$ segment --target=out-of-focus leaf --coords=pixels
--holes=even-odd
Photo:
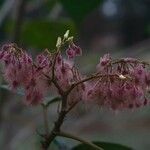
[[[0,85],[0,88],[3,89],[10,91],[12,91],[10,87],[7,85]],[[18,90],[14,93],[16,93],[19,95],[23,95],[21,96],[25,95],[23,91],[23,89],[17,89]]]
[[[0,0],[0,8],[1,6],[4,2],[4,0]]]
[[[34,21],[26,22],[24,25],[22,35],[22,40],[24,44],[30,45],[35,48],[41,48],[41,49],[45,48],[49,48],[51,50],[55,48],[56,42],[58,35],[63,35],[67,29],[70,29],[73,33],[75,32],[75,28],[73,23],[69,21],[61,21],[55,22],[57,21],[52,22],[46,21],[42,21],[36,20],[38,21]]]
[[[30,10],[26,12],[28,16],[29,17],[33,18],[33,17],[38,19],[39,18],[46,18],[49,14],[57,2],[57,0],[49,0],[39,1],[39,2],[35,4],[35,0],[29,0],[28,5],[32,8],[28,9]]]
[[[68,13],[77,23],[83,20],[89,13],[93,11],[93,9],[97,8],[103,1],[104,0],[87,0],[89,1],[85,0],[60,0],[60,1],[62,4],[64,8]]]
[[[30,47],[31,47],[43,50],[44,48],[48,48],[48,49],[52,50],[55,48],[56,42],[58,35],[63,36],[63,35],[68,29],[70,30],[72,35],[75,35],[76,31],[76,30],[75,26],[73,22],[69,20],[49,21],[45,20],[29,20],[31,21],[26,21],[23,25],[22,29],[21,42],[26,45]],[[13,30],[13,22],[9,22],[6,29],[6,32],[8,32],[11,34]]]
[[[92,142],[95,144],[98,146],[99,146],[105,150],[133,150],[133,149],[123,145],[119,144],[110,143],[106,142]],[[72,150],[95,150],[95,149],[89,146],[84,144],[80,144],[80,145],[74,147]]]
[[[43,9],[44,9],[45,12],[47,12],[47,14],[52,10],[54,6],[57,2],[57,0],[47,0],[43,2],[45,3],[43,4],[45,4]],[[35,2],[34,1],[34,3],[35,3]]]
[[[148,35],[150,35],[150,24],[148,25],[147,26],[146,30]]]
[[[54,139],[53,143],[57,146],[59,150],[70,150],[70,148],[66,145],[68,144],[60,140],[56,139]]]
[[[52,97],[48,96],[50,97],[45,97],[44,105],[48,107],[50,105],[53,103],[59,102],[61,99],[60,97]],[[23,96],[25,95],[23,88],[18,88],[17,91],[14,92],[17,94]],[[10,87],[7,85],[0,85],[0,89],[9,90],[7,91],[12,91]]]
[[[12,140],[13,143],[10,144],[13,144],[12,149],[17,150],[41,150],[41,148],[39,136],[35,135],[37,134],[32,134],[31,128],[27,127],[29,128],[25,127],[27,128],[24,136],[21,136],[21,139],[20,136],[17,136],[18,135],[22,135],[20,134],[24,131],[23,129],[18,133],[17,134],[16,136],[15,139]],[[53,145],[53,142],[51,146],[53,150],[56,150]]]

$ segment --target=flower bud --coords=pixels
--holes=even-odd
[[[69,33],[70,31],[68,29],[64,35],[64,39],[68,39]]]
[[[61,41],[62,43],[61,37],[59,37],[57,39],[56,46],[58,49],[61,45]]]

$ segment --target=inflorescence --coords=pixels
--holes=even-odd
[[[82,52],[81,48],[74,44],[72,37],[68,37],[68,33],[66,33],[63,38],[63,41],[59,36],[56,46],[56,50],[53,54],[47,50],[43,51],[40,55],[39,53],[33,61],[33,57],[24,50],[20,48],[14,43],[8,44],[3,45],[0,52],[0,62],[2,65],[2,70],[4,77],[9,84],[12,90],[15,90],[20,87],[23,87],[25,92],[25,102],[28,104],[35,105],[39,104],[44,101],[46,94],[52,89],[56,91],[58,95],[68,94],[67,101],[68,105],[81,101],[98,104],[100,106],[105,106],[112,109],[117,110],[121,110],[125,108],[134,108],[144,106],[148,104],[146,96],[149,90],[150,82],[150,73],[148,69],[148,64],[145,63],[133,58],[124,58],[117,60],[113,60],[109,54],[106,54],[102,57],[101,57],[96,69],[95,73],[89,76],[82,75],[78,68],[74,65],[73,60],[76,56],[81,56]],[[68,44],[65,57],[62,54],[62,45]]]

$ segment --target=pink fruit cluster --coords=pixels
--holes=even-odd
[[[118,60],[112,60],[109,54],[105,54],[104,56],[100,58],[100,61],[96,69],[96,73],[88,77],[83,76],[79,71],[74,65],[71,59],[82,54],[81,48],[77,46],[73,43],[70,43],[66,51],[67,58],[63,58],[61,50],[56,51],[55,53],[51,53],[47,50],[40,54],[34,59],[25,51],[20,48],[15,44],[6,44],[1,48],[0,55],[0,61],[3,65],[3,71],[4,77],[9,84],[13,91],[14,90],[19,87],[23,87],[25,91],[25,100],[27,104],[35,105],[41,103],[46,95],[51,89],[51,88],[55,89],[60,96],[69,91],[67,103],[70,105],[77,102],[82,101],[96,103],[101,106],[105,106],[115,110],[119,109],[140,107],[148,104],[146,96],[148,92],[150,84],[150,73],[147,68],[147,64],[136,59],[132,58],[125,58]]]

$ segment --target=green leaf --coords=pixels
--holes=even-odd
[[[87,0],[89,1],[85,0],[60,0],[60,1],[62,4],[64,8],[68,13],[70,16],[71,17],[77,22],[81,22],[87,15],[100,5],[103,1],[104,0]]]
[[[105,150],[133,150],[133,149],[123,145],[119,144],[104,142],[92,142],[95,144],[98,146],[99,146]],[[74,147],[72,150],[95,150],[95,149],[89,146],[84,144],[80,144],[80,145]]]

